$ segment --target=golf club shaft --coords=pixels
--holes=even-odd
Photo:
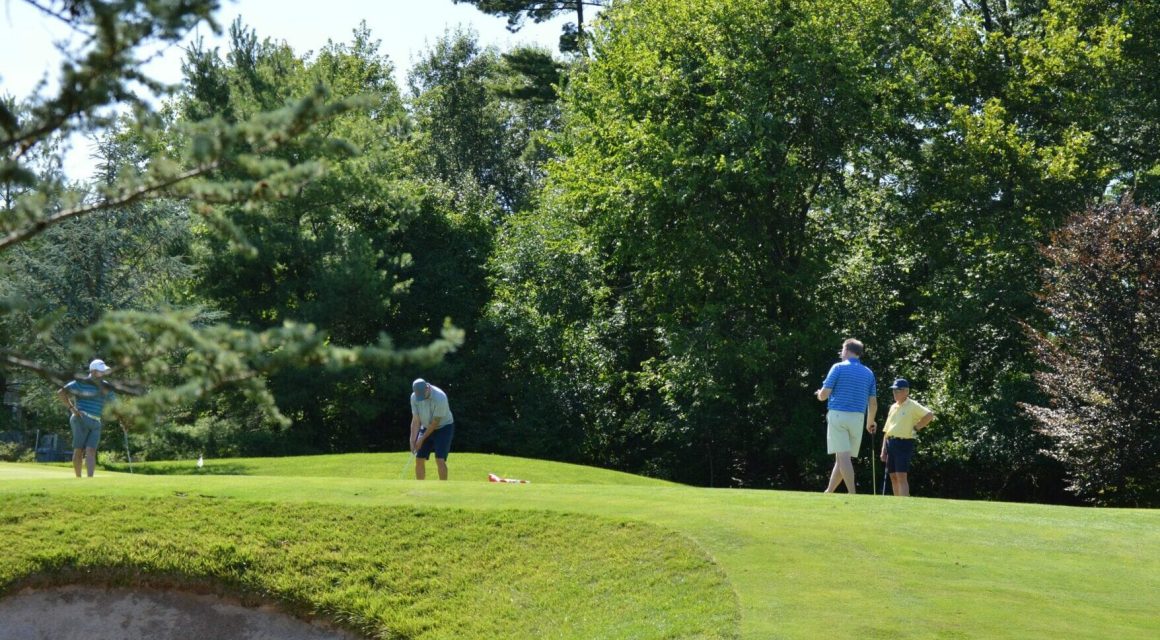
[[[128,438],[127,431],[123,429],[123,433],[125,442],[126,453],[128,466],[131,474],[133,473],[132,467],[131,456]]]
[[[405,462],[400,474],[400,479],[404,478],[408,469],[411,465],[411,463],[415,460],[416,456],[416,452],[412,451],[409,456]]]
[[[417,458],[418,448],[412,450],[409,458],[405,463],[401,473],[400,474],[400,480],[405,477],[407,469]],[[419,428],[417,435],[421,439],[426,430],[425,426]]]
[[[887,459],[884,464],[884,470],[882,488],[882,494],[886,495],[888,472],[888,466],[889,454],[887,451]]]

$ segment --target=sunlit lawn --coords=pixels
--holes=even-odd
[[[1103,510],[1015,504],[692,488],[555,463],[458,453],[452,457],[452,482],[400,480],[408,456],[395,454],[210,462],[194,475],[154,475],[99,472],[97,478],[76,480],[68,466],[0,465],[0,531],[6,540],[26,540],[0,562],[0,579],[8,584],[30,573],[60,574],[65,581],[94,575],[63,550],[92,517],[102,573],[121,583],[161,574],[166,580],[220,583],[240,591],[268,594],[293,609],[316,610],[356,628],[386,637],[443,638],[730,638],[1160,638],[1155,594],[1160,593],[1160,513],[1141,510]],[[462,615],[430,618],[418,603],[432,589],[464,609]],[[443,563],[421,541],[429,534],[441,547],[456,546],[456,561]],[[489,484],[487,472],[532,480],[530,485]],[[192,461],[156,468],[193,473]],[[166,556],[193,557],[184,565],[166,564]],[[228,477],[219,464],[250,475]]]

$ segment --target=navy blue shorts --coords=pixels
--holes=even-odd
[[[434,433],[425,440],[416,454],[417,458],[429,459],[433,450],[437,459],[445,460],[448,458],[454,433],[454,423],[440,426]]]
[[[887,438],[887,473],[907,473],[909,469],[911,459],[913,455],[915,446],[915,440],[911,439],[891,438]]]

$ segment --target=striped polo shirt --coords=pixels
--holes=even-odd
[[[73,380],[64,385],[64,389],[74,396],[76,405],[79,410],[93,418],[100,419],[105,402],[112,401],[116,395],[102,383],[103,390],[97,387],[92,378],[78,380]]]
[[[869,397],[876,397],[876,378],[872,371],[860,362],[859,358],[850,358],[832,366],[823,383],[823,388],[832,389],[827,406],[829,410],[863,413],[867,411]]]

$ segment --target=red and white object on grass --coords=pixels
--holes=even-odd
[[[489,482],[498,483],[507,483],[524,484],[531,482],[527,480],[508,478],[503,478],[493,473],[489,473],[488,478]]]

